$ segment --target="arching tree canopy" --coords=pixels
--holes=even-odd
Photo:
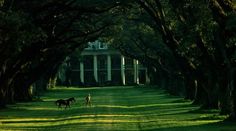
[[[65,58],[77,49],[81,51],[86,46],[87,42],[99,39],[110,44],[121,51],[125,55],[139,60],[148,67],[153,82],[175,94],[181,94],[206,108],[217,108],[219,105],[222,113],[230,114],[231,118],[235,119],[236,107],[236,91],[235,87],[236,69],[236,34],[235,30],[236,14],[235,1],[231,0],[201,0],[197,1],[193,0],[125,0],[49,0],[45,1],[33,0],[23,0],[19,1],[13,0],[5,0],[0,2],[1,7],[0,12],[0,53],[1,60],[0,63],[0,105],[3,106],[16,100],[29,100],[31,97],[28,91],[31,85],[41,78],[47,81],[56,74],[59,66]],[[180,87],[176,85],[185,85]]]

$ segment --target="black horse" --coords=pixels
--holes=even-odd
[[[76,101],[74,97],[72,97],[65,100],[61,99],[60,99],[56,101],[55,102],[59,109],[60,108],[63,106],[65,106],[65,110],[68,106],[70,108],[71,103],[77,102]]]
[[[56,101],[55,100],[55,104],[59,107],[57,108],[62,108],[60,107],[65,106],[65,110],[67,107],[70,107],[70,101],[61,99],[60,99]]]

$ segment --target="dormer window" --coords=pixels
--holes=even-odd
[[[107,49],[107,44],[99,42],[99,49]]]

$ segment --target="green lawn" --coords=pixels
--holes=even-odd
[[[103,88],[59,88],[53,89],[44,94],[41,102],[20,103],[15,105],[11,105],[6,109],[0,110],[0,130],[46,130],[48,131],[53,130],[58,131],[62,130],[69,131],[73,130],[77,131],[90,130],[144,130],[150,130],[193,131],[205,130],[208,131],[236,131],[236,123],[228,123],[222,122],[225,116],[219,116],[217,110],[205,111],[199,111],[199,107],[191,105],[191,102],[185,101],[181,98],[168,95],[164,91],[152,88],[142,87],[105,87]],[[76,103],[72,105],[70,109],[58,109],[55,104],[54,101],[61,98],[67,98],[70,97],[75,97],[77,101]],[[84,104],[84,98],[89,92],[92,96],[92,107],[86,107]]]

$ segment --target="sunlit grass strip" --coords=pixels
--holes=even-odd
[[[169,119],[148,120],[141,120],[143,121],[137,120],[118,119],[99,119],[88,118],[84,119],[74,119],[62,121],[59,121],[57,119],[53,119],[58,121],[55,122],[56,121],[50,121],[47,119],[37,119],[40,120],[44,120],[47,122],[37,122],[37,120],[29,119],[24,122],[25,123],[18,122],[20,123],[3,123],[3,125],[6,124],[9,126],[14,127],[27,127],[25,126],[34,127],[41,127],[56,126],[60,126],[70,124],[85,124],[94,123],[109,124],[113,124],[132,123],[154,123],[159,127],[171,127],[188,126],[199,125],[208,123],[212,123],[219,122],[219,120],[208,120],[190,121],[181,121]]]
[[[96,107],[100,107],[113,108],[124,108],[128,109],[133,108],[137,108],[150,107],[154,107],[169,106],[174,106],[179,105],[177,106],[184,105],[188,105],[191,103],[167,103],[163,104],[152,104],[140,105],[132,106],[118,105],[96,105]]]
[[[134,115],[124,115],[116,114],[118,115],[112,114],[104,114],[102,115],[87,115],[75,116],[63,118],[11,118],[5,119],[0,121],[2,123],[10,123],[25,122],[32,122],[37,121],[38,123],[38,121],[42,122],[53,121],[51,122],[56,121],[63,121],[71,119],[75,119],[86,118],[91,117],[89,118],[106,117],[134,117]],[[136,114],[135,116],[137,116]]]

